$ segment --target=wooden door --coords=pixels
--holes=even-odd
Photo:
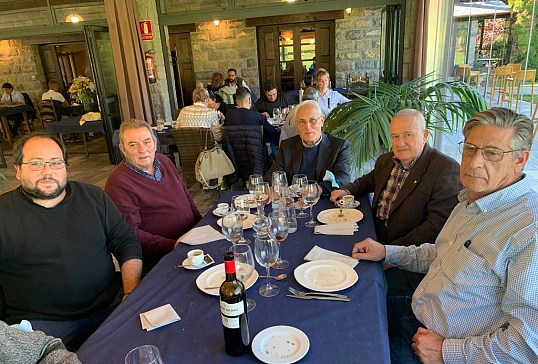
[[[42,62],[46,80],[47,84],[50,80],[54,80],[58,82],[60,86],[59,92],[65,95],[66,92],[62,76],[58,59],[56,52],[56,49],[54,45],[39,45],[39,51]]]
[[[257,32],[259,56],[260,74],[260,86],[261,84],[260,94],[263,94],[263,85],[266,80],[271,79],[275,81],[279,86],[281,82],[280,74],[277,70],[279,66],[278,34],[278,28],[273,26],[267,26],[265,27],[258,27]]]
[[[316,24],[315,28],[316,36],[315,46],[316,52],[315,69],[323,68],[329,72],[332,83],[331,88],[338,87],[335,83],[336,79],[335,74],[335,49],[334,45],[335,39],[335,26],[334,22],[322,22]],[[346,85],[338,85],[342,87]]]
[[[175,62],[176,62],[175,69],[177,76],[175,81],[176,85],[176,90],[179,108],[192,104],[192,94],[196,87],[196,83],[193,64],[193,60],[191,46],[190,33],[180,33],[174,35],[175,39],[175,55],[176,53]]]

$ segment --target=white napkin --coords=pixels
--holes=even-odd
[[[180,242],[182,242],[188,245],[198,245],[203,244],[214,241],[226,238],[219,232],[215,229],[209,225],[204,226],[198,227],[192,229],[186,233],[177,240],[176,245]]]
[[[308,253],[304,258],[304,260],[311,261],[315,260],[328,259],[336,260],[348,265],[353,268],[359,263],[358,259],[355,259],[349,256],[338,253],[321,248],[315,245]]]
[[[336,235],[353,235],[358,229],[358,225],[354,222],[343,222],[339,223],[334,223],[323,225],[319,225],[315,226],[314,232],[315,234]]]
[[[167,304],[138,315],[141,321],[142,328],[148,331],[158,328],[177,321],[181,319],[173,308],[170,304]]]
[[[83,115],[82,116],[79,122],[79,123],[81,126],[87,121],[94,121],[101,120],[101,116],[99,112],[89,112]]]

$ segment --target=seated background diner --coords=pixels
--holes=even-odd
[[[330,77],[329,72],[322,68],[319,68],[316,73],[317,86],[319,94],[318,99],[318,103],[323,106],[330,110],[334,109],[338,105],[342,103],[349,102],[350,100],[338,92],[329,88],[330,86]]]

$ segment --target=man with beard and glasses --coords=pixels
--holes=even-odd
[[[0,195],[0,319],[11,325],[25,319],[30,321],[34,329],[42,331],[48,335],[61,338],[69,350],[75,350],[105,320],[108,315],[139,283],[142,269],[141,248],[136,236],[112,201],[100,188],[79,182],[68,182],[66,169],[67,157],[65,148],[57,137],[41,133],[32,133],[24,136],[14,144],[13,151],[17,179],[21,182],[21,186],[13,191]],[[121,275],[115,271],[111,253],[117,258],[121,268]]]

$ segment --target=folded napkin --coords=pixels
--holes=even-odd
[[[14,324],[9,326],[19,329],[23,331],[29,332],[33,332],[33,330],[32,326],[30,322],[26,320],[23,320],[19,323],[21,324]]]
[[[330,181],[333,188],[338,188],[340,187],[336,180],[336,179],[334,175],[331,171],[327,170],[326,169],[325,175],[323,179],[323,181]]]
[[[79,122],[79,123],[81,126],[87,121],[94,121],[101,120],[101,116],[99,112],[89,112],[83,115],[82,116]]]
[[[315,226],[314,232],[315,234],[336,235],[353,235],[358,229],[358,225],[354,222],[343,222],[339,223],[334,223],[323,225],[319,225]]]
[[[348,265],[353,268],[359,263],[358,259],[355,259],[349,256],[338,253],[321,248],[315,245],[304,258],[304,260],[311,261],[315,260],[328,259],[336,260]]]
[[[176,245],[180,242],[182,242],[188,245],[198,245],[203,244],[214,241],[223,239],[225,238],[222,234],[212,227],[208,225],[197,227],[192,229],[186,233],[177,240]]]
[[[139,315],[141,322],[142,328],[148,331],[158,328],[177,321],[181,319],[173,308],[170,304],[167,304],[162,306],[146,312]]]

